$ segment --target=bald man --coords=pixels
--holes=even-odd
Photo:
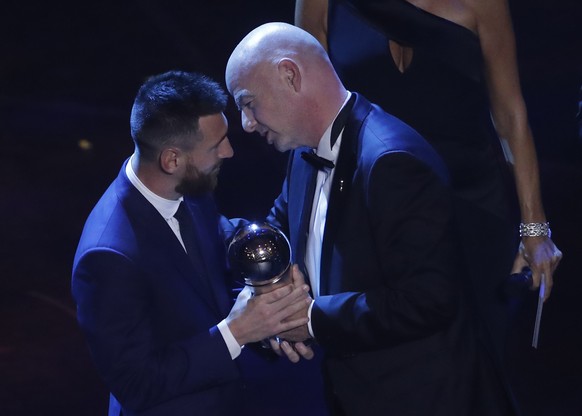
[[[291,150],[286,179],[267,220],[288,234],[292,246],[294,259],[310,284],[313,301],[307,312],[309,324],[279,335],[291,342],[313,339],[325,350],[324,371],[330,412],[335,415],[454,415],[505,414],[503,410],[489,408],[489,399],[499,393],[495,379],[481,375],[478,388],[474,369],[479,367],[472,329],[465,318],[451,228],[451,199],[445,167],[432,148],[411,128],[359,95],[344,88],[322,47],[312,36],[300,29],[284,23],[269,23],[252,31],[240,42],[231,55],[226,68],[227,86],[241,112],[243,128],[249,133],[257,132],[280,151]],[[284,341],[281,346],[284,352],[292,351],[290,343]]]

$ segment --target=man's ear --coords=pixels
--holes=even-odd
[[[160,167],[162,171],[168,174],[172,174],[178,169],[179,165],[179,157],[181,153],[179,149],[174,148],[170,147],[171,148],[164,148],[161,152],[159,157],[159,161]]]
[[[299,92],[301,88],[301,76],[299,68],[295,61],[289,58],[282,58],[278,64],[278,68],[279,74],[284,83],[294,90],[295,92]]]

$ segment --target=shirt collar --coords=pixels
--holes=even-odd
[[[164,219],[168,220],[172,218],[178,209],[183,197],[181,197],[177,200],[171,200],[163,198],[154,193],[142,183],[133,169],[132,165],[132,161],[135,155],[132,155],[126,165],[125,172],[129,180],[137,189],[156,209],[160,213]]]

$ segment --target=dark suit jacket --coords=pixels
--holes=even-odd
[[[461,300],[451,227],[451,199],[444,166],[431,147],[412,129],[360,96],[356,100],[344,132],[333,179],[322,247],[320,290],[321,296],[315,299],[311,317],[315,338],[327,353],[325,368],[331,401],[343,409],[337,414],[364,415],[475,415],[469,409],[473,385],[473,347],[463,334],[464,328],[458,313]],[[269,220],[289,235],[295,261],[304,269],[305,247],[313,195],[314,169],[300,158],[301,148],[292,152],[282,192],[273,205]]]
[[[87,219],[74,260],[72,284],[72,292],[77,305],[78,320],[87,340],[99,372],[111,392],[110,415],[150,415],[227,415],[239,410],[240,377],[237,365],[232,359],[216,324],[228,315],[231,304],[226,282],[224,244],[218,233],[216,209],[210,196],[199,200],[185,199],[194,221],[202,255],[198,260],[200,265],[197,269],[164,219],[127,179],[124,165],[119,175],[104,194]]]

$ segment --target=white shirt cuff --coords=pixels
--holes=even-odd
[[[236,359],[241,353],[243,346],[241,347],[236,340],[232,334],[225,320],[222,320],[217,326],[226,344],[231,356],[232,360]]]
[[[314,303],[314,301],[313,299],[308,310],[308,319],[309,317],[308,325],[308,329],[309,333],[312,338],[315,338],[312,327],[311,314]]]

